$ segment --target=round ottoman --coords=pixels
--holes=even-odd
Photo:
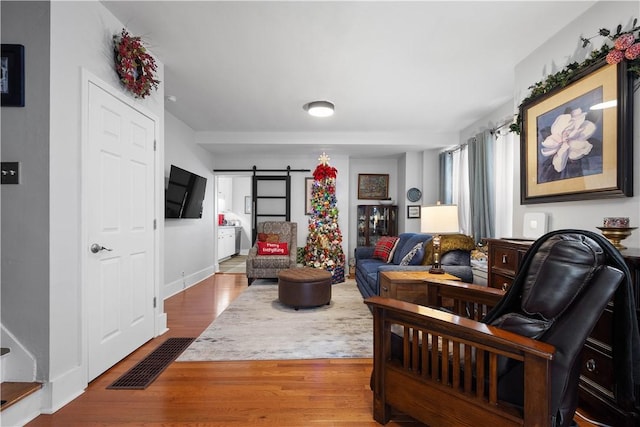
[[[301,307],[313,307],[331,303],[331,287],[332,277],[331,273],[325,270],[306,267],[281,270],[278,274],[278,294],[280,302],[286,305],[293,307],[297,310]]]

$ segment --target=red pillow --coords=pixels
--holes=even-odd
[[[288,244],[285,242],[278,243],[262,242],[257,242],[258,248],[258,255],[288,255],[289,253],[288,248]]]
[[[399,241],[399,237],[393,237],[388,236],[382,237],[376,243],[372,257],[383,261],[389,263],[393,259],[393,255],[395,251]]]

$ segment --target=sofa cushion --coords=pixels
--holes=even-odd
[[[399,265],[402,259],[414,248],[417,243],[423,243],[427,241],[432,237],[428,234],[416,233],[411,233],[402,233],[398,236],[400,240],[399,244],[393,259],[393,264]]]
[[[402,259],[399,265],[403,266],[412,265],[417,265],[421,264],[424,254],[424,243],[417,243]]]
[[[283,269],[291,267],[291,263],[290,256],[286,255],[271,255],[267,256],[257,256],[250,260],[247,261],[251,263],[251,267],[255,269]]]
[[[376,243],[373,254],[373,258],[381,260],[388,263],[393,259],[394,253],[398,244],[399,238],[390,236],[384,236],[379,239]]]

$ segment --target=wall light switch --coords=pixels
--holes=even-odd
[[[0,181],[1,184],[19,184],[19,162],[1,162],[0,175],[1,180]]]

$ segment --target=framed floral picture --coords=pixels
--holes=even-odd
[[[521,137],[521,204],[526,204],[632,196],[632,79],[628,77],[625,63],[610,66],[603,61],[587,69],[575,77],[569,85],[552,91],[522,106],[521,111],[523,122]]]

